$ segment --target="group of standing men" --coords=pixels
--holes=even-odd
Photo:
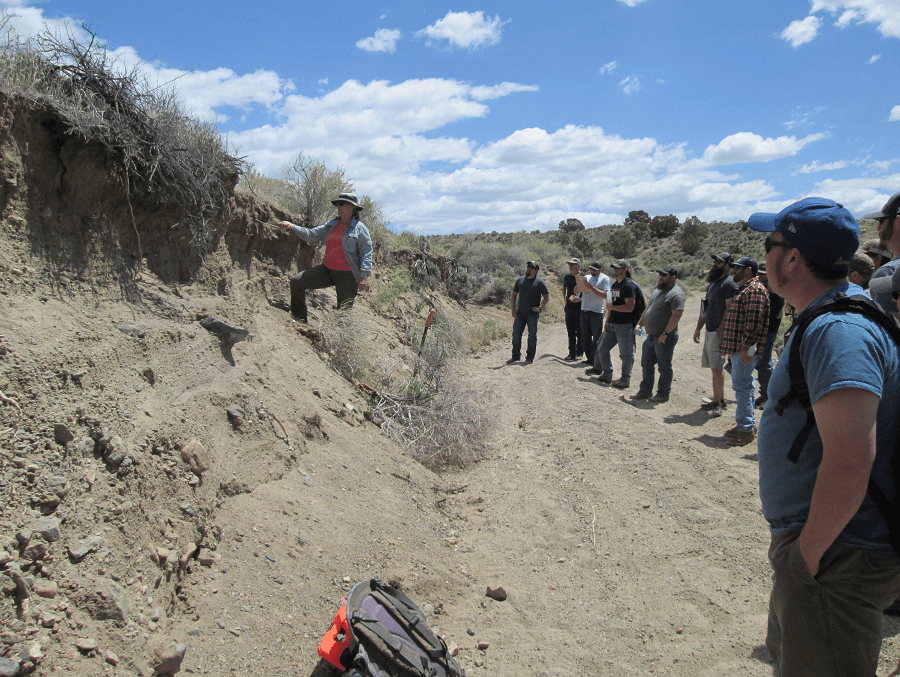
[[[723,371],[730,370],[736,402],[736,426],[726,433],[731,444],[742,445],[756,439],[755,407],[764,406],[757,439],[761,504],[771,532],[769,558],[773,573],[766,638],[776,677],[876,675],[882,637],[882,612],[900,597],[900,507],[895,457],[900,451],[900,347],[884,321],[831,304],[845,297],[859,297],[874,268],[869,290],[884,311],[900,316],[900,255],[879,267],[858,266],[859,225],[841,204],[824,198],[804,198],[776,214],[754,213],[748,227],[766,233],[764,262],[744,256],[735,261],[727,251],[715,255],[705,299],[693,338],[698,344],[704,328],[702,365],[712,370],[713,399],[705,406],[717,417],[725,410]],[[633,361],[635,327],[647,331],[642,353],[643,381],[635,398],[665,401],[671,382],[671,355],[685,301],[674,268],[664,268],[646,310],[635,320],[636,292],[624,260],[612,265],[616,280],[606,288],[599,265],[592,264],[589,286],[577,277],[580,261],[572,258],[569,269],[579,286],[566,285],[566,305],[600,300],[589,313],[603,314],[603,300],[609,303],[600,338],[596,339],[597,318],[588,316],[570,342],[568,359],[592,356],[602,382],[627,388]],[[878,219],[879,246],[864,246],[864,256],[885,258],[900,250],[900,193],[896,193],[880,211],[862,218]],[[771,355],[785,302],[794,308],[796,332],[790,332],[774,372]],[[618,343],[622,365],[621,377],[613,383],[610,349]],[[753,400],[753,369],[759,370],[760,396]],[[651,396],[655,365],[661,372],[656,396]],[[543,284],[543,305],[550,298]]]

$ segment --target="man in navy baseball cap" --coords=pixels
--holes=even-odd
[[[886,328],[860,313],[832,310],[812,317],[795,351],[796,333],[790,337],[772,375],[758,436],[758,465],[762,511],[770,526],[771,542],[768,552],[773,573],[766,641],[777,675],[874,675],[882,642],[882,611],[900,595],[900,560],[891,526],[896,512],[877,507],[867,486],[886,487],[888,497],[896,491],[891,461],[900,431],[900,353]],[[795,308],[799,323],[840,294],[859,295],[863,290],[846,279],[858,243],[859,231],[856,220],[839,203],[821,198],[806,198],[775,214],[753,214],[748,221],[751,229],[766,232],[766,267],[769,286]],[[790,383],[797,370],[793,360],[799,360],[808,399],[788,396],[799,391]]]
[[[810,262],[825,269],[846,273],[859,246],[859,227],[855,218],[840,204],[827,198],[807,197],[790,205],[777,214],[765,213],[756,213],[750,216],[748,222],[751,229],[762,232],[777,232]],[[771,240],[767,237],[767,253],[773,245]]]

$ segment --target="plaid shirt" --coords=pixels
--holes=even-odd
[[[769,309],[769,299],[767,290],[756,276],[743,286],[732,300],[720,327],[722,331],[721,352],[726,355],[739,352],[742,346],[750,347],[755,344],[760,352],[765,342],[768,329]]]

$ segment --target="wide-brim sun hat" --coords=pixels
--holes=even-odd
[[[827,198],[809,197],[793,203],[778,213],[753,213],[748,220],[749,228],[759,232],[778,232],[793,246],[811,261],[822,267],[841,272],[847,271],[859,246],[859,227],[855,218],[840,204]]]
[[[360,211],[364,209],[359,202],[356,194],[351,192],[342,192],[336,199],[332,200],[332,204],[336,206],[343,202],[350,204]]]

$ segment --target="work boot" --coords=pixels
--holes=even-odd
[[[631,397],[631,399],[636,400],[651,400],[651,393],[644,391],[640,391]]]
[[[566,361],[573,361],[577,359],[577,358],[574,354],[570,353],[563,359]]]
[[[764,408],[767,402],[768,398],[765,396],[760,396],[756,398],[754,404],[755,408],[762,409]]]
[[[668,402],[670,396],[664,395],[657,395],[648,399],[649,401],[655,403],[663,403]]]
[[[630,379],[623,377],[611,383],[612,386],[621,389],[626,389],[630,387]]]
[[[607,375],[603,375],[601,374],[598,378],[599,382],[605,384],[611,384],[612,382],[612,377]],[[587,370],[587,372],[595,372],[595,370],[591,369],[592,370]]]

